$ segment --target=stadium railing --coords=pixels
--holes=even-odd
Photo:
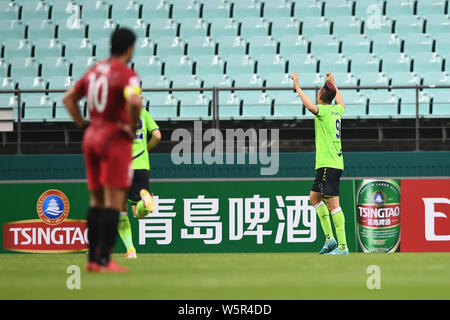
[[[143,88],[142,92],[146,93],[155,92],[210,92],[212,95],[212,108],[211,113],[212,117],[211,122],[213,128],[220,129],[220,109],[219,92],[249,91],[293,91],[293,87],[205,87],[203,88]],[[420,137],[419,133],[421,116],[419,111],[420,107],[420,91],[426,89],[432,90],[437,89],[450,89],[450,85],[426,85],[404,86],[394,86],[347,86],[339,87],[340,91],[353,90],[357,91],[364,90],[415,90],[415,105],[416,109],[415,118],[415,141],[416,151],[420,150]],[[5,94],[13,94],[17,96],[17,117],[15,125],[15,129],[17,136],[17,153],[22,154],[22,124],[23,120],[22,113],[22,94],[32,93],[42,93],[46,94],[57,93],[63,93],[67,90],[61,89],[30,89],[26,90],[16,89],[11,89],[7,90],[0,90],[0,95]],[[316,96],[321,87],[315,86],[301,87],[306,91],[315,91]],[[399,115],[395,115],[391,117],[394,118]],[[265,120],[271,119],[268,116]],[[362,114],[361,118],[366,117]],[[71,119],[66,120],[71,121]]]

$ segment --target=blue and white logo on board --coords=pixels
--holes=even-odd
[[[381,192],[375,192],[373,196],[373,201],[375,205],[380,206],[384,204],[385,202],[385,195]]]
[[[39,216],[44,222],[48,224],[55,225],[61,223],[67,216],[69,212],[70,207],[68,199],[65,194],[58,190],[51,189],[45,192],[39,197],[37,204],[37,211]]]

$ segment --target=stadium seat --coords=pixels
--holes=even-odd
[[[152,116],[156,121],[161,120],[167,121],[168,120],[177,118],[178,114],[178,108],[179,102],[174,95],[163,92],[143,92],[143,96],[149,101],[149,111],[151,112]]]
[[[221,57],[217,56],[214,56],[208,55],[206,56],[199,56],[196,60],[196,74],[201,77],[204,75],[209,74],[224,74],[225,66],[225,62]]]
[[[7,63],[6,59],[0,59],[0,77],[8,77],[9,64]]]
[[[177,92],[176,95],[180,102],[180,117],[183,121],[183,118],[187,120],[199,120],[211,118],[212,111],[211,110],[211,100],[205,94],[201,94],[194,92]]]
[[[260,55],[257,59],[257,73],[264,78],[269,74],[275,73],[284,74],[287,72],[287,68],[286,61],[282,56],[278,55]]]
[[[440,94],[435,93],[433,97],[432,114],[434,116],[444,117],[448,118],[450,115],[450,100],[449,89],[442,89],[442,93]]]
[[[234,83],[233,87],[262,87],[263,85],[263,80],[259,75],[255,74],[239,74],[234,76],[233,77]]]
[[[116,23],[110,19],[93,19],[89,21],[88,28],[88,37],[92,40],[100,38],[109,38],[114,30],[119,26]]]
[[[333,17],[337,16],[344,17],[348,17],[352,16],[353,6],[353,1],[349,0],[343,0],[339,1],[321,1],[325,4],[324,11],[324,16],[329,17]]]
[[[324,17],[319,17],[321,16],[316,17],[310,16],[312,17],[304,17],[300,19],[298,19],[302,21],[301,29],[301,33],[303,36],[310,37],[317,35],[329,35],[331,30],[331,24],[329,20],[328,20]]]
[[[188,55],[195,60],[197,60],[199,56],[213,56],[216,52],[216,48],[218,51],[218,43],[210,37],[194,37],[190,38],[184,38],[184,40],[188,45],[187,49],[188,51]]]
[[[356,17],[340,16],[330,17],[329,19],[333,21],[332,24],[332,33],[335,35],[340,37],[344,35],[359,34],[361,34],[362,28],[362,20]]]
[[[218,54],[222,57],[226,59],[231,55],[245,55],[247,51],[247,47],[248,45],[246,41],[242,37],[236,36],[226,36],[222,37],[216,38],[218,45]]]
[[[257,119],[266,118],[270,118],[272,111],[272,106],[273,100],[268,93],[263,93],[256,91],[242,91],[238,93],[243,98],[243,108],[242,117],[246,118]]]
[[[155,40],[158,39],[162,37],[176,37],[177,33],[178,24],[173,20],[169,19],[151,19],[153,20],[149,20],[150,26],[150,30],[149,34],[151,39]]]
[[[414,72],[395,72],[390,74],[391,81],[391,85],[396,86],[411,86],[420,85],[421,80],[420,75]]]
[[[46,88],[46,83],[44,79],[40,77],[28,76],[23,77],[17,78],[17,85],[19,89],[26,90],[42,90]],[[33,93],[24,93],[24,95],[36,95]]]
[[[314,35],[311,39],[311,54],[316,55],[314,54],[323,53],[339,53],[340,48],[341,44],[339,38],[333,35],[323,35],[317,34],[319,35]]]
[[[296,119],[300,118],[303,114],[303,106],[299,97],[297,93],[291,90],[287,91],[273,91],[270,93],[274,100],[274,117],[277,118]]]
[[[75,39],[71,39],[68,41],[64,42],[65,51],[65,55],[68,59],[72,59],[79,56],[88,57],[94,56],[93,55],[94,45],[88,40],[84,38],[76,38],[78,39],[73,38]]]
[[[306,38],[302,36],[298,35],[285,35],[278,38],[280,45],[280,54],[286,57],[290,55],[297,54],[307,54],[309,50],[310,45]]]
[[[164,62],[164,75],[170,76],[175,74],[180,75],[192,75],[193,71],[193,61],[187,56],[170,55],[163,58]]]
[[[450,19],[448,15],[440,14],[436,15],[428,15],[426,19],[426,32],[435,36],[437,34],[446,34],[450,33]]]
[[[170,88],[171,86],[171,82],[166,76],[147,74],[141,74],[143,75],[139,75],[139,77],[142,83],[142,88]]]
[[[299,81],[303,87],[322,87],[325,82],[325,76],[319,73],[299,73]]]
[[[47,78],[48,84],[49,89],[69,89],[75,82],[77,78],[61,76],[54,76],[56,77],[51,77]],[[52,93],[53,96],[56,93]]]
[[[351,90],[342,90],[341,94],[344,100],[346,106],[345,111],[343,116],[344,118],[349,117],[362,117],[366,116],[367,106],[367,99],[365,95],[359,92]]]
[[[206,88],[219,87],[232,87],[233,81],[229,76],[222,74],[203,74],[205,75],[201,75],[201,77],[204,83],[204,87]]]
[[[382,15],[383,11],[383,2],[379,0],[357,0],[359,1],[355,1],[355,16],[365,19],[376,15]]]
[[[54,100],[55,102],[55,116],[53,119],[53,121],[64,121],[64,122],[68,121],[68,122],[72,121],[72,117],[71,116],[68,112],[65,106],[62,102],[62,99],[57,99],[59,100]]]
[[[74,79],[78,79],[82,77],[82,75],[86,72],[89,67],[93,66],[96,62],[97,61],[95,57],[89,57],[79,56],[71,59],[72,65],[72,76]]]
[[[53,76],[69,76],[70,68],[70,63],[68,59],[67,58],[55,57],[44,57],[40,59],[40,61],[42,65],[42,76],[46,78]]]
[[[381,34],[375,34],[371,36],[372,42],[373,40],[372,53],[377,55],[382,56],[387,53],[400,53],[401,49],[402,40],[398,36],[394,34],[385,34],[379,33]]]
[[[231,7],[230,3],[220,0],[214,1],[210,0],[208,1],[203,1],[201,9],[202,16],[200,16],[204,19],[229,18],[230,18],[230,15]]]
[[[405,53],[413,55],[418,52],[427,52],[431,53],[434,47],[435,40],[434,40],[430,34],[406,34],[404,37],[404,51]]]
[[[197,18],[186,18],[188,19],[178,20],[178,21],[180,25],[180,35],[182,38],[201,37],[206,37],[208,25],[205,20]]]
[[[237,1],[234,1],[232,8],[232,17],[239,20],[240,19],[246,19],[252,17],[261,17],[261,3],[258,2],[254,0],[241,0]]]
[[[399,16],[404,16],[411,15],[411,17],[414,13],[414,2],[416,1],[408,0],[403,0],[401,1],[386,1],[386,5],[385,8],[386,12],[386,16],[388,16],[392,18],[395,18]]]
[[[395,33],[400,36],[403,35],[410,33],[423,33],[424,29],[424,21],[422,18],[415,16],[411,15],[407,15],[405,16],[399,16],[395,17]]]
[[[341,38],[342,42],[342,53],[351,58],[355,53],[369,53],[371,48],[371,41],[369,37],[365,35],[359,34],[351,34],[347,35],[343,35]]]
[[[278,39],[284,36],[296,36],[300,35],[300,31],[301,23],[298,19],[294,18],[280,18],[276,17],[278,18],[271,18],[272,25],[271,26],[271,34],[274,38]]]
[[[284,54],[283,56],[288,62],[288,71],[291,75],[297,71],[303,73],[316,73],[318,70],[318,63],[317,59],[309,54],[303,53],[292,53],[288,54]]]
[[[221,91],[219,94],[219,104],[218,113],[219,119],[236,119],[240,117],[240,109],[242,104],[242,100],[236,93],[226,92]]]
[[[157,57],[153,56],[147,57],[149,56],[138,56],[132,58],[133,64],[133,69],[135,69],[138,73],[139,74],[143,74],[162,75],[162,61]]]
[[[50,8],[51,14],[51,18],[54,22],[55,21],[66,19],[69,19],[71,16],[80,18],[81,12],[81,8],[79,4],[72,1],[53,1],[51,4],[51,10]]]
[[[56,21],[57,27],[57,35],[59,39],[63,41],[63,42],[68,41],[73,38],[77,39],[81,38],[85,38],[86,34],[86,30],[87,28],[83,21],[79,20],[75,23],[73,24],[69,23],[67,19],[64,19]]]
[[[385,72],[407,72],[412,71],[411,68],[412,61],[410,57],[407,55],[403,53],[387,53],[382,56],[382,71]]]
[[[134,56],[149,56],[156,55],[156,44],[150,39],[145,37],[143,38],[138,38],[136,41]],[[110,52],[109,47],[109,41],[99,41],[97,44],[97,49],[100,43],[100,47],[104,50],[103,52],[104,56],[108,56]]]
[[[389,92],[385,90],[374,90],[366,94],[369,100],[369,104],[368,115],[373,116],[384,118],[390,118],[394,117],[398,115],[400,98],[396,94]]]
[[[333,76],[338,86],[357,86],[359,81],[353,74],[345,72],[334,72],[334,69],[333,72]]]
[[[39,67],[39,63],[37,59],[35,58],[15,57],[10,60],[11,66],[11,77],[15,79],[28,76],[34,77],[38,76]]]
[[[401,98],[400,114],[401,116],[416,117],[416,97],[415,92],[413,94],[406,92],[397,92],[397,95]],[[419,116],[426,116],[430,115],[431,103],[430,96],[423,92],[419,92]]]
[[[389,84],[389,80],[388,76],[384,73],[376,72],[363,72],[358,74],[360,81],[360,86],[388,86]],[[364,90],[365,93],[368,90]]]
[[[309,17],[320,17],[322,14],[322,3],[319,1],[313,0],[307,1],[309,0],[301,0],[299,1],[295,1],[293,2],[294,8],[294,16],[297,18],[301,19]]]
[[[187,49],[187,45],[185,43],[181,38],[177,37],[162,37],[164,38],[159,38],[157,41],[157,55],[161,57],[163,57],[171,55],[184,55]]]
[[[348,72],[348,68],[349,62],[348,58],[342,54],[336,53],[325,53],[320,55],[316,55],[316,56],[319,61],[319,72],[323,73],[327,73],[330,69],[334,72],[339,72],[344,73]]]
[[[256,59],[260,56],[262,55],[271,54],[275,54],[277,53],[278,43],[273,37],[267,36],[257,36],[253,37],[249,47],[249,51],[250,55]]]
[[[56,28],[56,24],[52,21],[50,20],[32,19],[28,21],[27,22],[28,30],[27,35],[28,33],[28,39],[32,39],[32,41],[42,38],[48,39],[55,38],[56,32],[55,33]]]
[[[23,21],[15,20],[2,20],[4,19],[0,20],[0,39],[24,39],[25,35],[26,26],[24,22]]]
[[[450,41],[448,41],[448,34],[444,34],[438,34],[434,35],[434,36],[436,40],[436,44],[435,51],[445,56],[446,54],[447,56],[449,51],[450,53]]]
[[[379,58],[375,55],[371,54],[365,54],[361,53],[359,54],[355,54],[352,58],[350,64],[350,71],[354,74],[360,74],[363,72],[379,72],[380,70],[380,62]]]
[[[238,34],[238,28],[239,24],[236,20],[229,18],[216,18],[218,19],[214,19],[211,23],[210,29],[210,33],[209,35],[214,38],[226,36],[237,36]]]
[[[9,20],[14,20],[18,19],[19,11],[19,5],[14,1],[3,1],[6,3],[1,5],[0,8],[0,15],[2,19]]]
[[[82,5],[81,12],[82,19],[86,21],[91,21],[95,19],[100,19],[104,20],[109,18],[110,5],[105,1],[84,1]]]
[[[25,4],[27,5],[22,5],[21,16],[22,21],[27,21],[31,19],[39,19],[44,20],[49,18],[49,7],[45,2],[39,1],[30,1]]]
[[[4,42],[3,58],[10,59],[17,57],[31,57],[32,50],[32,46],[31,41],[27,40],[9,39],[5,41]]]
[[[167,2],[161,1],[143,1],[142,4],[142,19],[145,21],[152,21],[155,19],[167,19],[169,18],[170,6]]]
[[[142,38],[146,38],[148,36],[149,24],[141,19],[125,18],[116,21],[120,27],[126,27],[131,29],[136,35],[138,39]]]
[[[291,16],[292,2],[288,0],[271,0],[269,1],[265,1],[264,4],[264,10],[263,14],[265,18],[271,20],[274,18],[280,18],[287,19]]]
[[[256,36],[268,36],[269,30],[269,23],[265,18],[261,18],[257,17],[258,18],[247,18],[245,19],[241,22],[240,35],[241,36],[245,38],[250,38]]]
[[[417,14],[421,16],[427,16],[433,14],[444,14],[448,4],[447,0],[417,0]]]
[[[172,19],[178,20],[188,18],[192,18],[199,19],[200,17],[200,8],[199,4],[195,1],[191,0],[186,1],[180,0],[173,2],[172,17]]]
[[[16,86],[16,82],[11,78],[5,77],[0,77],[0,90],[14,90]],[[4,96],[2,95],[4,94],[0,95],[0,96]]]
[[[368,18],[365,20],[364,29],[364,34],[371,36],[371,35],[380,34],[388,34],[392,33],[393,23],[391,19],[387,17],[381,16],[381,17],[374,19],[376,18]]]
[[[434,71],[435,72],[444,71],[443,64],[443,59],[440,55],[430,52],[418,52],[413,57],[413,66],[414,72],[418,73],[422,73]]]
[[[228,59],[227,60],[226,68],[226,72],[229,76],[234,77],[235,75],[244,74],[253,74],[255,70],[255,62],[252,57],[245,55],[230,55]]]
[[[60,40],[56,39],[38,39],[33,41],[34,49],[34,53],[36,57],[60,57],[62,56],[63,48],[63,44]]]
[[[289,74],[282,74],[276,73],[278,74],[268,74],[265,80],[266,80],[266,86],[269,87],[278,87],[282,86],[291,87],[293,86],[293,81],[291,77],[293,75]],[[269,91],[269,93],[276,92],[280,92],[278,91]]]
[[[126,1],[115,1],[115,2],[111,4],[111,19],[115,21],[119,22],[123,19],[138,19],[139,17],[139,9],[140,5],[135,2],[131,1],[124,0]]]
[[[23,121],[47,121],[53,119],[53,110],[54,102],[49,96],[40,94],[31,94],[23,97],[23,104],[22,104],[24,112],[24,116]]]
[[[174,88],[201,88],[202,86],[202,82],[197,75],[184,75],[174,74],[172,75],[171,75],[169,79],[170,79]],[[176,94],[178,97],[178,91]]]
[[[450,74],[447,72],[425,72],[423,76],[423,84],[426,85],[450,85]]]

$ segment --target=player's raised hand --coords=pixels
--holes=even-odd
[[[335,84],[335,80],[333,74],[332,75],[332,70],[330,70],[326,75],[326,80],[331,82],[331,83]]]
[[[297,86],[298,84],[298,71],[296,71],[296,73],[291,76],[292,79],[294,83],[294,86]]]

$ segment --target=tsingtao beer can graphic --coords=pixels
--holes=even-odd
[[[376,252],[389,253],[394,252],[399,248],[400,242],[400,180],[386,179],[365,179],[356,182],[356,200],[357,232],[360,251],[371,253]]]

